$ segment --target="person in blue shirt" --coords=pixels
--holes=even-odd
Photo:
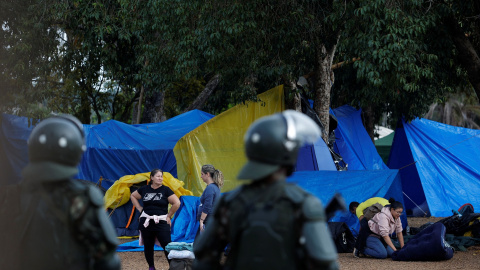
[[[343,222],[347,224],[351,231],[353,236],[356,237],[358,236],[360,227],[360,223],[358,218],[356,215],[356,210],[359,205],[359,203],[355,201],[354,201],[349,204],[349,210],[347,211],[340,211],[335,214],[328,222]]]
[[[207,185],[200,198],[200,204],[197,213],[197,218],[200,222],[199,228],[197,232],[197,236],[204,231],[205,227],[208,223],[209,218],[213,212],[215,203],[217,202],[221,194],[220,190],[222,187],[224,182],[224,178],[222,172],[216,169],[215,169],[213,165],[208,164],[202,166],[201,173],[201,178]]]

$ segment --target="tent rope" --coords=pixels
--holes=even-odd
[[[415,204],[416,207],[422,211],[425,215],[426,217],[427,215],[427,213],[421,209],[421,207],[412,200],[406,193],[402,191],[402,192],[411,202]]]
[[[448,149],[454,146],[462,143],[473,138],[474,137],[480,136],[480,134],[477,134],[470,137],[456,143],[445,148],[438,150],[431,155],[427,156],[425,156],[425,158],[433,156],[447,150]],[[404,192],[402,191],[403,194],[419,209],[425,214],[426,217],[427,213],[416,203]],[[419,161],[417,160],[413,162],[402,167],[398,169],[399,171],[417,163]]]
[[[119,200],[118,201],[113,210],[110,212],[109,217],[111,217],[111,216],[117,208],[121,201],[121,199]]]

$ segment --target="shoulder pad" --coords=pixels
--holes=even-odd
[[[312,195],[307,195],[307,196],[304,201],[302,206],[302,210],[307,220],[324,220],[326,219],[325,214],[322,203],[321,204],[320,200]]]
[[[229,192],[223,196],[221,197],[224,197],[224,201],[226,202],[230,202],[231,201],[235,198],[241,193],[244,188],[244,186],[243,185]]]
[[[292,201],[297,204],[298,204],[302,203],[307,195],[307,192],[306,192],[302,189],[301,188],[294,184],[287,183],[285,186],[285,195]]]
[[[96,206],[99,207],[103,207],[104,205],[104,201],[103,196],[101,192],[97,187],[89,185],[88,188],[88,194],[92,203]]]

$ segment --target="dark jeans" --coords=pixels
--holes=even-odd
[[[143,230],[141,231],[144,244],[144,250],[145,258],[150,268],[154,266],[154,251],[155,239],[157,238],[161,245],[164,250],[164,253],[169,263],[170,261],[168,258],[168,253],[165,248],[171,241],[171,236],[170,225],[165,223],[165,226],[162,226],[162,230],[154,231]]]
[[[372,256],[372,257],[380,259],[384,259],[391,256],[394,251],[393,250],[390,246],[386,245],[385,242],[378,238],[374,236],[369,236],[367,239],[365,248],[363,252],[366,255]]]

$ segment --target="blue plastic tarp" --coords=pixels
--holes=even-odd
[[[84,125],[87,144],[87,150],[84,155],[76,178],[97,182],[101,177],[105,179],[116,180],[125,175],[130,175],[150,171],[155,168],[159,168],[170,173],[177,178],[176,161],[173,152],[173,148],[179,139],[189,132],[213,117],[213,115],[197,110],[193,110],[160,123],[133,125],[111,120],[99,125]],[[101,184],[105,189],[111,186],[112,182],[105,182]]]
[[[397,170],[352,171],[304,171],[294,172],[287,180],[288,182],[295,183],[307,191],[319,198],[325,206],[332,198],[336,192],[340,193],[347,204],[354,201],[361,202],[373,197],[393,198],[404,204],[400,176]],[[407,220],[406,215],[402,215],[401,218],[403,227],[407,226]]]
[[[13,184],[18,183],[21,179],[21,170],[28,164],[28,150],[27,141],[33,127],[30,121],[27,117],[22,117],[6,114],[2,114],[0,134],[0,164],[2,172],[0,184]]]
[[[113,120],[97,125],[84,125],[87,149],[79,166],[79,173],[73,178],[98,182],[101,178],[114,181],[125,175],[148,172],[155,168],[159,168],[170,173],[177,178],[176,161],[173,152],[173,148],[179,139],[214,116],[199,110],[193,110],[159,123],[130,125]],[[2,180],[0,184],[6,182],[17,183],[21,178],[21,170],[28,164],[28,149],[27,142],[33,127],[29,122],[29,118],[2,114],[0,138],[0,161],[2,161]],[[108,189],[114,182],[102,181],[102,187]]]
[[[451,216],[452,210],[456,210],[465,203],[471,203],[475,209],[480,209],[480,130],[476,130],[452,126],[424,119],[417,119],[409,123],[403,122],[403,127],[397,128],[393,143],[389,167],[401,169],[404,191],[415,203],[419,205],[426,200],[432,216],[441,217]],[[405,176],[403,171],[409,172]]]
[[[199,227],[199,221],[196,220],[196,212],[200,203],[200,197],[192,196],[180,196],[181,206],[177,211],[172,222],[171,235],[172,242],[183,242],[190,243],[194,241],[197,231]]]
[[[361,109],[357,110],[351,106],[345,105],[329,111],[337,118],[338,124],[335,133],[336,137],[335,144],[335,150],[341,155],[343,159],[348,165],[348,170],[383,170],[388,168],[383,161],[377,151],[374,144],[368,134],[363,125],[361,115]]]
[[[360,223],[358,218],[356,214],[352,213],[347,210],[343,211],[337,211],[333,217],[328,220],[328,222],[344,222],[348,226],[354,237],[357,237],[359,233],[360,227]]]
[[[315,171],[324,170],[335,171],[337,170],[329,150],[328,147],[321,137],[318,141],[313,144],[306,145],[300,148],[299,151],[296,167],[296,171]]]
[[[116,251],[119,252],[143,252],[144,250],[144,246],[142,245],[141,247],[139,244],[139,240],[135,240],[121,244],[118,246]],[[154,247],[154,251],[163,251],[163,248],[159,246],[155,245]]]

